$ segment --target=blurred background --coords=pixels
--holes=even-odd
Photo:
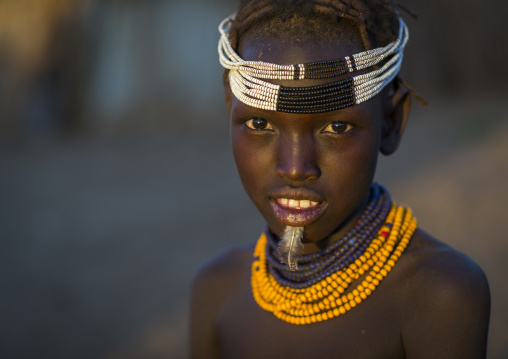
[[[185,358],[190,281],[201,262],[228,245],[256,240],[264,222],[243,192],[230,154],[227,117],[222,98],[222,72],[217,59],[218,22],[235,10],[236,1],[189,0],[0,0],[0,254],[0,358]],[[411,34],[401,75],[432,105],[425,109],[415,101],[403,144],[395,155],[380,160],[377,179],[391,189],[393,198],[412,207],[424,229],[472,257],[486,272],[493,292],[489,359],[508,358],[508,247],[506,231],[508,192],[508,91],[507,2],[492,0],[405,0],[403,4],[419,14],[419,21],[406,17]]]

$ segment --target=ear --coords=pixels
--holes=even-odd
[[[382,135],[381,139],[380,152],[386,155],[392,154],[398,147],[407,122],[410,106],[410,94],[407,88],[399,84],[395,79],[394,86],[395,93],[387,98],[387,109],[383,124]]]

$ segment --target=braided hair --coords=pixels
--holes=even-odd
[[[339,26],[342,30],[356,26],[356,31],[360,33],[361,39],[366,50],[386,45],[397,38],[399,27],[398,13],[392,0],[242,0],[234,21],[230,29],[232,47],[237,49],[241,39],[247,34],[259,37],[287,31],[288,27],[291,28],[291,34],[295,28],[303,35],[310,35],[319,34],[319,39],[333,33]]]

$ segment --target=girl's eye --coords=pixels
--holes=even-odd
[[[245,124],[247,127],[253,130],[259,131],[266,130],[273,130],[273,128],[271,124],[266,120],[261,118],[254,118],[246,121]]]
[[[328,124],[323,130],[323,132],[327,132],[340,134],[345,133],[349,131],[354,127],[350,125],[350,124],[342,122],[335,122]]]

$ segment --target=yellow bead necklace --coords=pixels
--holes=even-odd
[[[347,267],[332,274],[318,283],[302,289],[295,289],[279,284],[269,272],[265,249],[267,245],[267,238],[263,233],[257,243],[254,253],[255,259],[252,265],[251,284],[254,298],[260,307],[271,312],[278,318],[292,324],[301,325],[324,321],[345,313],[358,305],[372,293],[391,270],[406,248],[417,226],[417,222],[410,209],[393,204],[384,224],[363,254]],[[366,274],[354,290],[348,290],[353,282]]]

